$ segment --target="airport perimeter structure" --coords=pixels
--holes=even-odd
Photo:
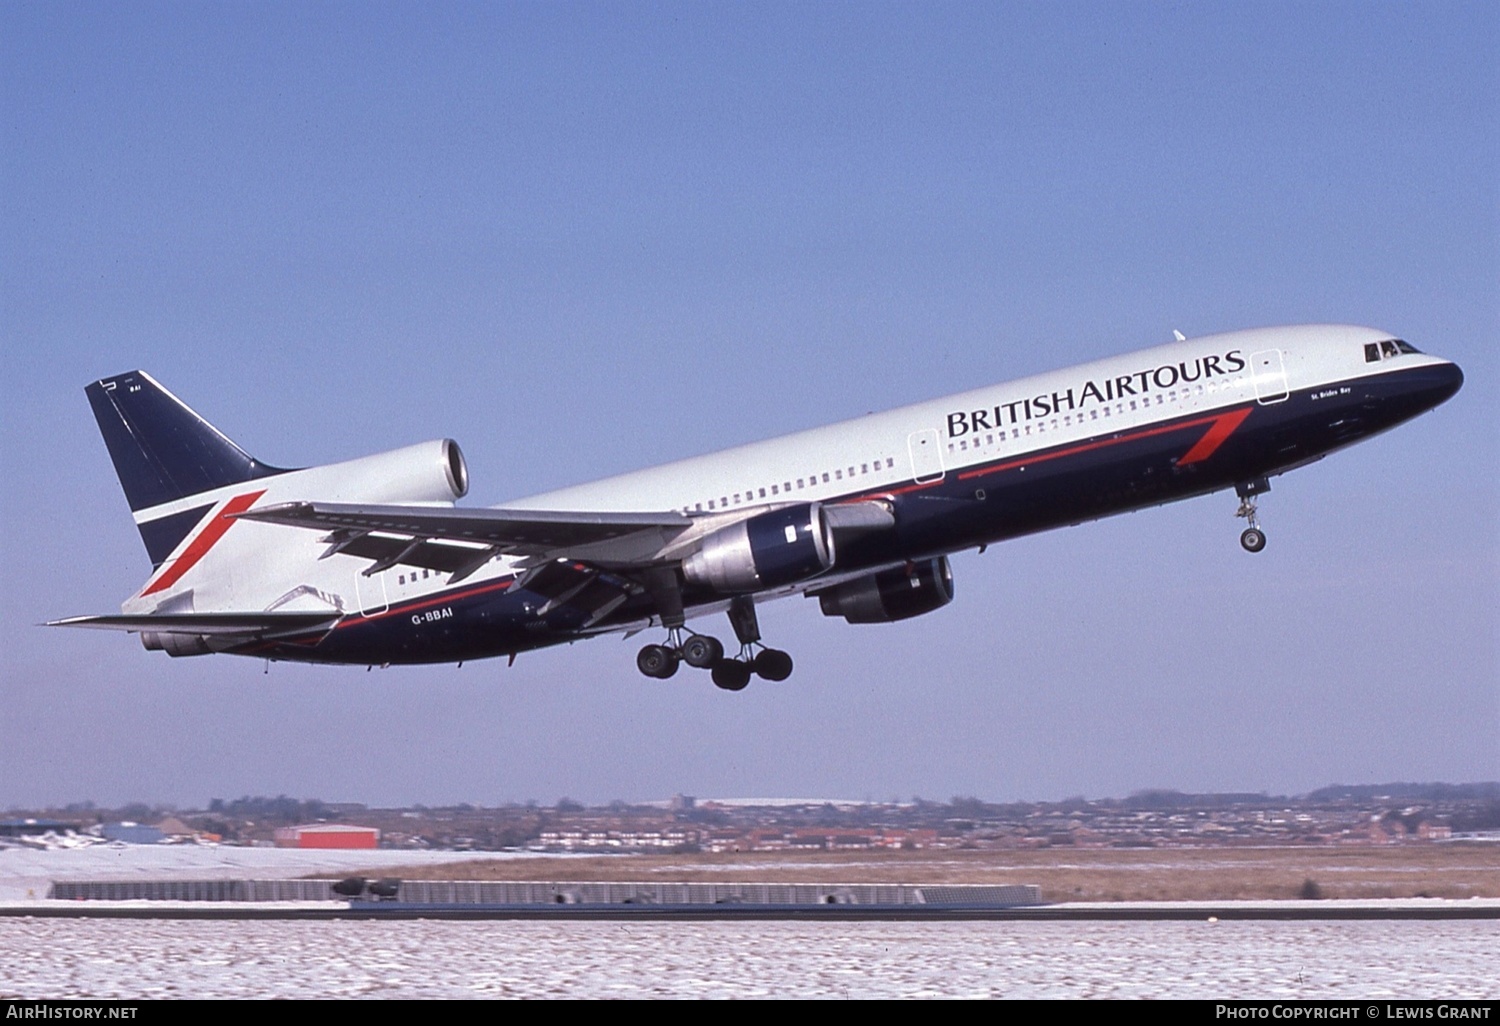
[[[70,882],[55,884],[47,899],[0,907],[0,916],[154,919],[437,919],[460,920],[505,919],[735,920],[740,919],[864,920],[1237,920],[1500,919],[1500,900],[1399,899],[1395,900],[1188,902],[1078,902],[1046,905],[1035,886],[950,885],[918,887],[880,884],[648,883],[350,880],[211,880]]]

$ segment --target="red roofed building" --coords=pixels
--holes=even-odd
[[[277,847],[308,849],[376,849],[379,842],[379,830],[374,828],[333,824],[317,824],[313,825],[277,828],[274,838]]]

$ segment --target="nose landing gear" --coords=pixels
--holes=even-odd
[[[1253,498],[1270,490],[1269,481],[1265,478],[1259,478],[1252,481],[1236,484],[1236,492],[1241,501],[1236,513],[1237,517],[1246,519],[1248,525],[1240,537],[1240,544],[1247,552],[1257,553],[1263,550],[1266,544],[1266,535],[1259,527],[1257,519],[1257,505]]]

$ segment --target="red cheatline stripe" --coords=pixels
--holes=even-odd
[[[504,590],[510,587],[516,578],[512,576],[497,579],[454,592],[440,592],[431,596],[390,605],[387,609],[372,613],[356,612],[346,614],[333,628],[338,629],[354,626],[362,622],[409,613],[466,599],[476,595],[496,590]]]
[[[1247,407],[1239,410],[1229,412],[1219,417],[1201,439],[1178,461],[1178,465],[1195,463],[1209,458],[1249,415],[1251,408]]]
[[[166,589],[176,582],[203,558],[233,524],[235,515],[248,509],[265,491],[261,490],[235,497],[225,504],[217,516],[210,519],[180,557],[167,566],[165,571],[141,593],[147,595]]]

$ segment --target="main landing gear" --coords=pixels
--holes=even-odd
[[[1241,501],[1236,516],[1247,520],[1248,525],[1240,537],[1240,543],[1247,552],[1257,553],[1264,549],[1266,542],[1266,535],[1259,527],[1257,519],[1257,507],[1254,496],[1270,491],[1269,481],[1265,478],[1259,478],[1252,481],[1236,484],[1236,492]]]
[[[767,680],[782,681],[789,677],[793,668],[792,658],[787,653],[761,645],[757,618],[752,600],[747,597],[734,599],[728,612],[740,649],[738,657],[726,658],[723,644],[714,637],[698,634],[684,634],[681,626],[669,627],[667,645],[646,645],[637,656],[637,668],[646,676],[662,680],[673,676],[681,663],[700,669],[709,669],[715,685],[724,690],[739,691],[747,686],[753,674]]]

